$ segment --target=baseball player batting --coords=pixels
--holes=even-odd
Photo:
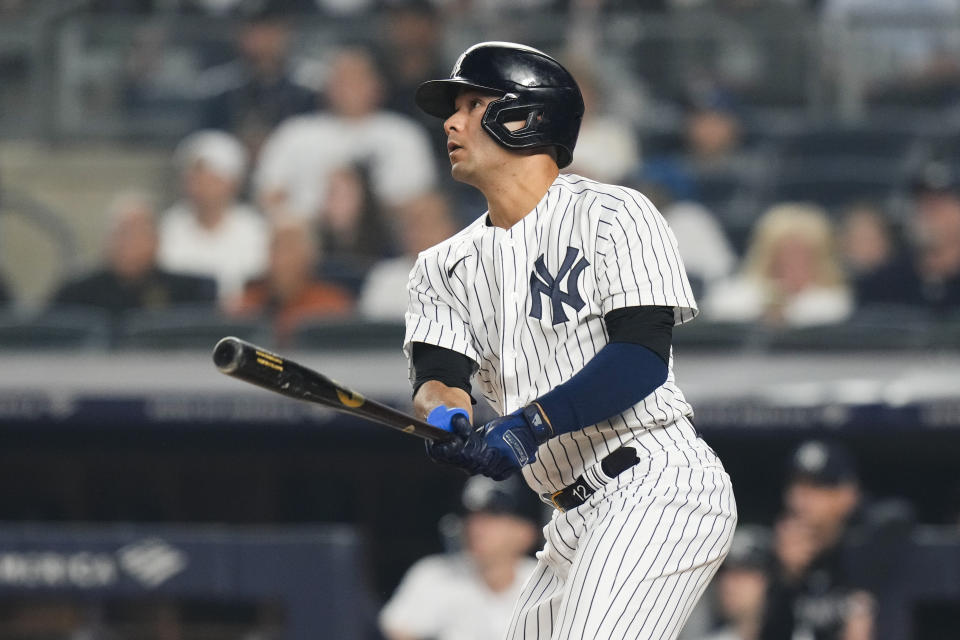
[[[691,421],[692,409],[673,379],[672,326],[689,321],[698,313],[672,232],[650,201],[637,191],[558,172],[570,164],[585,106],[575,79],[557,61],[533,47],[485,41],[462,53],[449,78],[426,82],[417,89],[416,102],[427,113],[442,119],[453,177],[481,191],[489,209],[460,233],[419,255],[410,277],[404,350],[411,363],[415,410],[429,423],[456,434],[452,440],[427,444],[432,459],[498,479],[521,471],[528,485],[555,508],[536,567],[516,604],[507,636],[510,640],[675,638],[727,552],[737,519],[730,479],[714,452],[698,436]],[[471,378],[500,416],[484,425],[472,425]]]

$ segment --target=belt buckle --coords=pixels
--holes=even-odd
[[[562,513],[566,511],[556,500],[557,497],[564,492],[564,488],[549,495],[549,499],[552,504],[556,509]]]

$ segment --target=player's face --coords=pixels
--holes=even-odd
[[[745,617],[754,617],[762,611],[767,583],[767,578],[763,571],[757,569],[737,568],[723,568],[718,577],[717,584],[718,598],[721,610],[724,616],[735,621]]]
[[[788,512],[795,516],[807,526],[811,527],[818,533],[828,531],[843,523],[858,501],[858,493],[855,485],[845,484],[834,486],[822,486],[800,481],[792,483],[787,489],[785,499]]]
[[[122,218],[113,229],[109,238],[108,248],[111,265],[116,273],[125,278],[138,278],[142,276],[154,266],[157,246],[157,235],[151,212],[132,209],[123,214]]]
[[[496,168],[503,165],[510,157],[509,152],[497,144],[485,131],[482,126],[482,119],[488,105],[499,97],[472,90],[464,90],[455,98],[455,112],[443,123],[448,141],[447,147],[453,178],[468,184],[477,185]]]
[[[528,521],[509,515],[480,512],[469,514],[465,522],[465,538],[466,546],[476,562],[485,564],[507,559],[515,559],[524,554],[535,542],[537,534],[536,527]]]

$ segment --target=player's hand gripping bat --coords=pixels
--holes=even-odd
[[[453,437],[450,433],[383,404],[370,400],[315,371],[236,337],[225,337],[218,342],[213,351],[213,362],[222,373],[286,396],[319,404],[382,424],[394,429],[431,441],[447,440]]]

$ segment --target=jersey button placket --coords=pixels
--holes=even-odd
[[[499,262],[502,268],[500,281],[501,285],[500,296],[500,332],[501,360],[500,364],[506,407],[512,406],[514,395],[510,390],[516,388],[515,361],[515,353],[511,346],[509,337],[512,332],[510,328],[513,312],[507,285],[513,279],[512,268],[514,258],[512,241],[510,237],[510,231],[502,231],[501,239],[497,251],[499,255]]]
[[[512,404],[517,406],[523,393],[520,387],[521,370],[525,363],[518,360],[520,332],[524,310],[520,308],[520,301],[521,297],[517,290],[518,286],[524,286],[526,274],[514,272],[510,280],[504,280],[505,287],[509,286],[510,290],[506,300],[509,304],[504,309],[507,322],[510,326],[505,326],[505,343],[509,344],[507,356],[511,361],[512,370],[516,384],[517,395],[512,398]],[[519,223],[511,232],[509,237],[511,252],[511,259],[510,264],[515,271],[517,264],[524,265],[526,261],[526,246],[522,231],[525,227]],[[512,236],[515,232],[519,235],[515,240]]]

